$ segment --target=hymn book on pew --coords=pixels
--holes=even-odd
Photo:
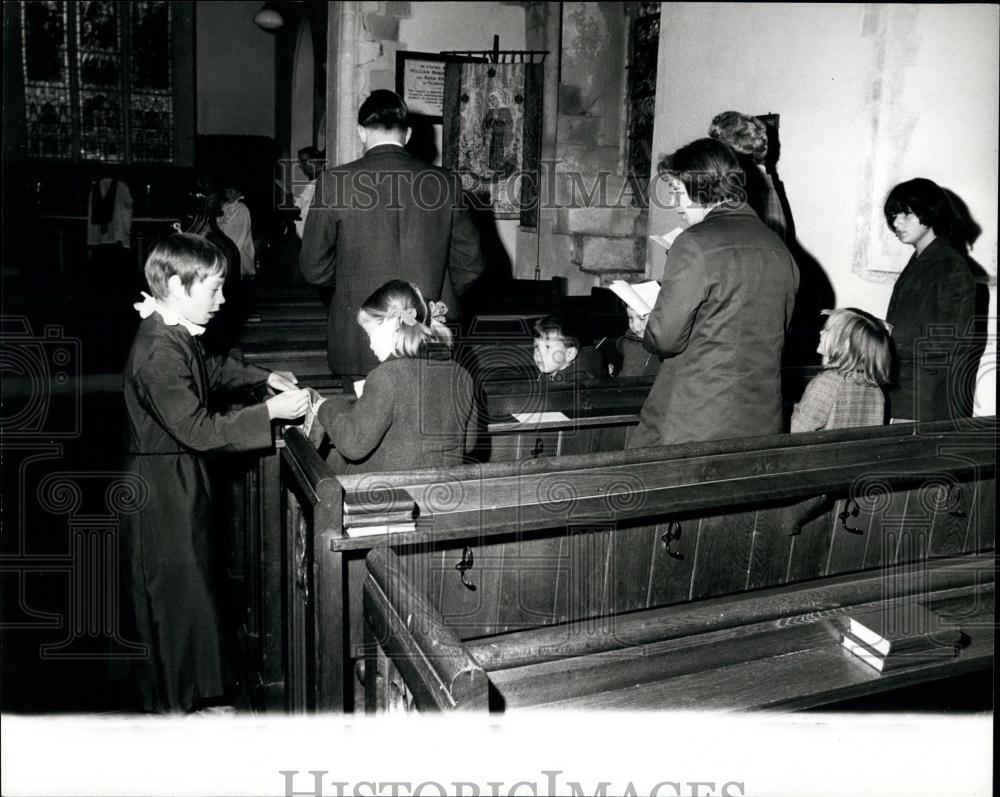
[[[902,607],[878,609],[852,615],[841,641],[842,646],[858,658],[880,672],[910,666],[946,660],[957,655],[962,635],[960,628],[945,624],[940,617],[917,603],[912,602]]]
[[[947,660],[956,656],[959,648],[957,644],[950,644],[936,643],[921,649],[911,649],[884,656],[879,653],[848,633],[844,633],[841,645],[855,656],[879,672]]]
[[[608,287],[613,292],[638,314],[644,316],[649,314],[655,304],[660,288],[659,282],[651,281],[634,284],[619,279],[611,282]]]
[[[958,643],[961,637],[961,630],[943,620],[936,614],[916,602],[910,602],[903,607],[872,610],[851,615],[847,631],[882,656],[905,651]]]

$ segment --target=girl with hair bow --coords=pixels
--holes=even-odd
[[[380,363],[367,377],[355,403],[344,397],[325,398],[316,408],[316,417],[334,447],[327,459],[338,474],[446,466],[464,463],[466,453],[475,445],[476,431],[472,381],[468,373],[451,359],[452,334],[443,322],[447,307],[441,302],[427,302],[415,284],[393,279],[367,297],[356,319],[368,336],[370,348]]]

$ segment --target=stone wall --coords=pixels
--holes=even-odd
[[[542,236],[539,257],[542,277],[566,276],[570,293],[588,293],[590,288],[616,278],[641,279],[645,271],[646,213],[633,204],[631,187],[624,174],[625,83],[628,34],[627,4],[607,2],[563,2],[562,29],[553,159],[546,164],[555,174],[542,176],[549,212],[543,213]]]

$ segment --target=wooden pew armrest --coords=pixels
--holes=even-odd
[[[421,711],[466,709],[485,710],[488,705],[488,681],[485,671],[468,653],[458,636],[445,625],[442,616],[415,587],[403,571],[398,558],[386,545],[372,549],[365,560],[368,573],[364,586],[363,602],[366,642],[366,705],[373,706],[376,701],[374,694],[378,689],[379,668],[376,664],[378,649],[391,659],[410,691],[416,708]]]

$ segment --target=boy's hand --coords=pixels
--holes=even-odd
[[[289,420],[301,417],[305,414],[310,405],[310,395],[308,389],[291,389],[280,393],[265,402],[271,419],[280,419]]]
[[[269,374],[267,380],[267,385],[276,391],[281,392],[297,389],[297,379],[293,373],[286,371],[274,371]]]

